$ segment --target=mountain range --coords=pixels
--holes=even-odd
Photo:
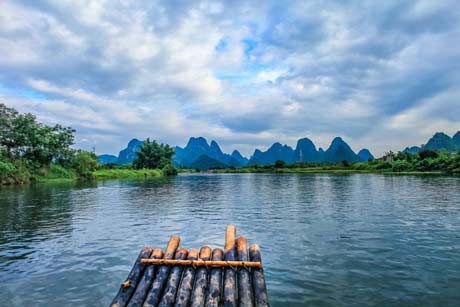
[[[256,149],[250,159],[243,156],[238,150],[234,150],[231,154],[224,153],[216,141],[212,140],[210,145],[204,137],[191,137],[184,148],[176,146],[173,161],[174,165],[180,167],[203,169],[233,167],[242,167],[248,165],[273,165],[277,160],[281,160],[287,163],[302,162],[309,163],[332,162],[340,162],[345,160],[351,162],[374,160],[374,157],[368,149],[361,149],[357,155],[342,138],[336,137],[326,151],[321,148],[317,149],[314,143],[309,138],[303,138],[298,141],[295,149],[287,145],[283,145],[277,142],[272,145],[268,150],[264,151]],[[99,162],[102,164],[112,163],[119,164],[127,164],[132,163],[135,158],[135,154],[143,142],[137,139],[133,139],[128,144],[128,146],[119,153],[118,157],[113,155],[99,155]]]
[[[441,150],[451,152],[456,152],[460,150],[460,130],[451,137],[446,134],[442,132],[437,132],[430,138],[426,144],[419,146],[405,147],[404,151],[411,153],[416,153],[422,150],[430,149],[431,150]]]

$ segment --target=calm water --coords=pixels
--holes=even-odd
[[[238,233],[246,235],[251,243],[261,244],[270,298],[273,306],[458,306],[460,299],[460,178],[436,177],[361,175],[302,175],[224,174],[220,175],[181,175],[175,178],[146,181],[111,181],[88,184],[47,184],[30,187],[14,187],[0,190],[0,306],[107,306],[130,269],[140,249],[145,244],[163,248],[171,234],[180,234],[184,247],[223,246],[226,223],[236,223]]]

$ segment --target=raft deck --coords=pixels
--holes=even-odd
[[[207,246],[202,247],[198,250],[179,247],[180,237],[172,236],[169,241],[165,251],[147,246],[142,249],[133,267],[126,280],[122,284],[116,296],[111,304],[112,307],[159,306],[229,306],[269,306],[269,302],[262,264],[259,246],[255,244],[248,248],[246,237],[241,236],[236,239],[236,229],[234,225],[228,225],[226,231],[225,245],[224,250],[217,248],[213,250]]]

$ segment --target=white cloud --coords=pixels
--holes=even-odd
[[[247,154],[255,146],[267,146],[276,140],[293,145],[297,138],[307,135],[325,147],[333,136],[341,135],[357,146],[366,146],[378,153],[388,149],[397,150],[403,145],[419,144],[432,134],[434,129],[451,132],[460,128],[456,110],[460,109],[457,86],[460,79],[460,47],[453,43],[460,40],[460,13],[454,10],[455,1],[420,1],[412,3],[360,1],[349,3],[326,3],[322,1],[265,3],[249,1],[235,3],[202,1],[181,3],[158,1],[52,1],[1,1],[0,6],[0,88],[3,101],[24,111],[30,110],[48,122],[64,122],[76,128],[83,147],[96,146],[100,151],[116,152],[132,137],[144,138],[148,136],[173,144],[184,144],[190,135],[201,135],[216,139],[226,148],[238,147]],[[38,97],[23,95],[23,91],[32,91]]]

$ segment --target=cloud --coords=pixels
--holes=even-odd
[[[98,152],[116,153],[131,138],[153,137],[167,143],[183,145],[190,135],[201,135],[218,140],[226,150],[238,148],[249,155],[254,147],[267,148],[274,140],[294,145],[296,138],[308,136],[325,148],[335,134],[343,136],[356,148],[366,146],[377,153],[423,142],[437,129],[451,133],[460,129],[458,91],[460,76],[460,47],[453,42],[460,41],[460,16],[455,1],[361,1],[347,2],[301,1],[297,2],[223,1],[88,1],[39,0],[35,1],[0,1],[0,101],[24,111],[30,111],[49,124],[61,122],[77,129],[77,145],[89,149],[95,145]]]

